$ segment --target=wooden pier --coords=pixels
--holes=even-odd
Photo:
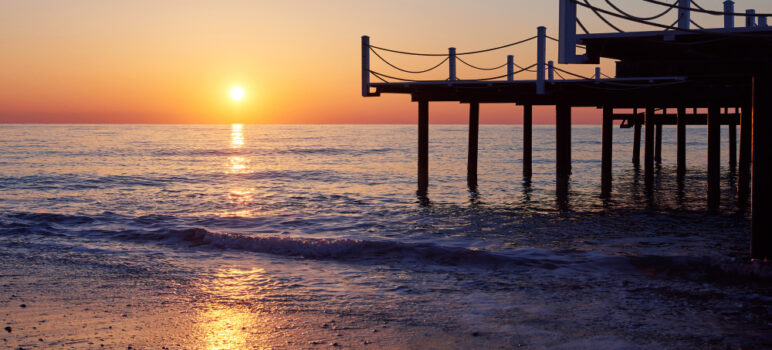
[[[677,176],[683,177],[686,169],[686,125],[707,125],[707,187],[706,210],[718,211],[720,200],[720,134],[722,125],[729,125],[729,164],[731,171],[738,174],[738,198],[743,204],[750,199],[751,221],[751,259],[772,259],[772,203],[762,195],[768,193],[772,140],[768,135],[772,130],[772,31],[766,24],[766,16],[751,12],[734,13],[734,1],[725,1],[721,12],[690,7],[690,0],[680,0],[675,4],[667,4],[654,0],[645,1],[666,6],[678,13],[677,26],[667,26],[596,7],[578,0],[560,0],[560,19],[559,40],[548,36],[546,27],[539,27],[533,37],[492,49],[466,52],[450,48],[447,54],[403,52],[371,45],[369,37],[362,37],[362,94],[367,97],[390,93],[409,94],[418,107],[418,196],[426,196],[429,188],[429,165],[428,132],[430,102],[453,101],[469,104],[469,132],[467,182],[470,189],[477,189],[479,116],[479,106],[483,103],[503,103],[523,105],[523,176],[528,180],[532,173],[532,107],[542,105],[555,105],[556,152],[555,167],[557,196],[564,197],[568,194],[571,169],[571,107],[594,107],[602,109],[601,196],[608,197],[612,191],[612,131],[615,120],[634,131],[632,163],[637,166],[640,162],[640,132],[644,131],[644,179],[646,192],[653,191],[655,168],[662,162],[662,126],[673,125],[677,127]],[[435,69],[447,62],[449,78],[442,80],[420,80],[390,76],[371,69],[370,53],[394,68],[405,73],[417,72],[399,68],[385,60],[378,52],[445,58],[440,64],[422,72]],[[470,65],[460,57],[511,47],[532,40],[537,40],[536,63],[526,67],[516,66],[511,55],[501,67],[483,68]],[[576,34],[577,26],[584,28],[577,16],[578,5],[600,16],[613,16],[659,27],[654,31],[590,34]],[[585,77],[557,67],[545,56],[547,40],[557,41],[559,49],[559,62],[563,64],[598,64],[601,57],[617,60],[615,77],[604,77],[597,67],[594,77]],[[480,70],[506,69],[506,74],[485,79],[459,81],[456,74],[457,61]],[[724,16],[724,27],[707,29],[691,27],[691,10]],[[516,75],[526,71],[536,72],[536,80],[515,80]],[[734,28],[734,17],[743,17],[746,26]],[[740,128],[739,163],[736,154],[738,124]],[[577,79],[554,79],[555,74],[572,76]],[[577,44],[585,48],[585,54],[576,55]],[[382,82],[370,82],[372,77]]]

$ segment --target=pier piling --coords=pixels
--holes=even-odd
[[[644,178],[647,191],[651,190],[653,182],[654,170],[654,159],[653,155],[654,147],[654,120],[655,116],[653,107],[646,107],[644,119],[645,127],[644,163]]]
[[[601,190],[601,196],[606,197],[610,195],[612,182],[612,155],[613,133],[613,108],[607,106],[603,108],[602,133],[602,155]]]
[[[685,173],[686,167],[686,152],[685,148],[686,144],[686,109],[682,107],[677,109],[677,167],[676,172],[678,177],[683,177]]]
[[[556,190],[559,195],[565,195],[568,191],[568,183],[570,175],[571,149],[571,106],[567,104],[558,104],[556,107]]]
[[[479,120],[479,102],[470,102],[469,127],[468,159],[467,172],[467,184],[470,190],[476,190],[477,186],[478,151]]]
[[[707,178],[707,199],[709,211],[715,211],[719,208],[720,194],[720,119],[721,117],[720,108],[715,106],[710,106],[708,113],[708,122]]]
[[[659,166],[662,160],[661,156],[662,154],[662,130],[663,126],[661,122],[655,123],[655,148],[654,159],[655,163]],[[664,108],[663,110],[663,118],[666,114]]]
[[[523,177],[529,179],[532,175],[532,110],[533,108],[531,104],[523,106]]]
[[[732,123],[729,123],[728,128],[728,139],[729,163],[730,171],[733,175],[736,171],[737,167],[737,156],[736,125]]]
[[[634,122],[634,131],[633,150],[632,163],[636,166],[640,166],[640,155],[641,133],[641,123],[637,120],[637,109],[635,109],[633,114],[636,118]]]
[[[751,152],[752,127],[751,120],[751,104],[750,102],[741,107],[740,132],[740,149],[738,175],[738,199],[742,206],[744,205],[749,197],[750,189],[750,174]]]
[[[428,100],[419,100],[418,123],[418,187],[417,194],[420,196],[426,196],[428,187],[428,149],[429,127],[429,104]]]
[[[769,161],[772,152],[772,139],[767,134],[772,128],[772,121],[769,117],[772,113],[772,105],[770,105],[772,94],[770,86],[772,82],[772,75],[758,75],[753,78],[753,94],[752,127],[751,204],[751,259],[767,259],[772,258],[772,215],[770,215],[770,202],[768,198],[771,188],[769,180],[771,173]]]

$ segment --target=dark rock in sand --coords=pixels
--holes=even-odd
[[[9,326],[7,326],[6,325],[5,330],[10,333],[12,330],[13,329]]]
[[[475,337],[481,336],[480,335],[480,333],[478,332],[473,332],[471,335]]]
[[[20,304],[21,309],[22,308],[26,308],[26,304]]]

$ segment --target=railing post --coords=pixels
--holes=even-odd
[[[724,6],[724,12],[726,13],[724,16],[724,28],[726,29],[730,29],[734,28],[734,16],[730,14],[734,12],[734,1],[732,0],[727,0],[723,2]]]
[[[509,81],[513,81],[514,79],[514,56],[512,55],[508,55],[507,58],[507,80]]]
[[[691,4],[691,0],[678,0],[678,4],[679,8],[678,13],[678,29],[690,29],[690,11],[689,9]]]
[[[456,48],[452,47],[448,49],[449,53],[449,81],[453,81],[457,80],[456,71]]]
[[[537,28],[537,71],[536,94],[544,94],[545,90],[545,74],[546,52],[546,27],[542,26]]]
[[[601,68],[599,67],[595,67],[595,81],[598,82],[601,80]]]
[[[559,7],[559,32],[558,55],[558,62],[563,64],[574,63],[580,63],[581,61],[576,55],[576,32],[577,10],[577,5],[574,0],[560,0]]]
[[[748,28],[752,28],[756,26],[755,14],[755,10],[753,9],[747,9],[746,11],[746,15],[748,15],[744,18],[746,19],[745,23],[745,27]]]
[[[767,21],[767,17],[765,16],[758,16],[758,22],[757,26],[761,28],[765,28],[768,26]]]
[[[370,49],[369,36],[361,36],[362,69],[362,96],[366,97],[370,96],[370,62],[369,57]]]
[[[550,84],[550,85],[554,85],[554,62],[550,60],[549,62],[548,60],[548,80]]]

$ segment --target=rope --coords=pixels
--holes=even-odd
[[[471,64],[465,61],[459,57],[457,57],[457,60],[466,65],[472,68],[480,70],[488,71],[497,70],[506,66],[508,64],[507,63],[494,67],[489,67],[491,68],[485,67],[479,67]]]
[[[504,45],[487,49],[472,51],[456,53],[456,56],[474,54],[487,52],[501,49],[521,44],[527,42],[536,38],[538,36],[532,36],[532,37],[511,43]],[[404,51],[395,50],[381,47],[373,45],[370,45],[370,48],[399,54],[411,55],[420,56],[448,56],[448,53],[423,53]]]
[[[427,69],[414,71],[404,69],[397,66],[391,63],[380,55],[371,47],[370,50],[371,51],[380,59],[388,65],[397,70],[407,73],[416,74],[425,73],[433,70],[437,68],[447,61],[448,61],[449,57],[447,57],[437,64]]]
[[[638,17],[630,14],[622,10],[609,0],[605,0],[606,3],[618,12],[622,14],[631,18],[633,18],[641,20],[651,20],[659,18],[668,13],[677,5],[678,1],[677,1],[672,4],[663,12],[653,16],[647,17]]]
[[[584,32],[586,34],[590,34],[588,30],[587,29],[578,18],[576,18],[576,22]]]
[[[594,78],[591,78],[576,74],[562,69],[557,67],[553,67],[555,71],[559,71],[575,77],[588,80],[594,80]]]
[[[673,30],[678,22],[680,21],[680,19],[676,19],[676,21],[674,21],[671,25],[666,28],[665,27],[665,31]]]
[[[609,79],[613,79],[612,77],[605,74],[601,72],[601,76]]]
[[[609,26],[618,32],[623,33],[624,31],[620,29],[611,23],[604,17],[600,14],[599,9],[589,4],[588,0],[584,0],[584,6],[592,10],[594,14]],[[577,2],[578,3],[579,2],[575,0],[575,2]]]
[[[369,72],[380,79],[381,80],[387,83],[389,83],[389,82],[382,78],[386,78],[407,82],[430,82],[434,80],[418,80],[402,78],[392,76],[384,74],[374,71],[370,70]]]
[[[467,81],[486,81],[498,79],[506,77],[513,76],[524,71],[526,71],[531,68],[533,68],[537,64],[533,64],[529,66],[514,72],[510,75],[511,74],[506,74],[498,76],[486,78],[476,79],[471,79]]]
[[[694,25],[695,26],[700,29],[705,29],[697,23],[690,19],[690,23]]]
[[[546,38],[552,40],[556,42],[559,42],[559,39],[553,37],[548,35],[546,35]]]
[[[554,73],[559,76],[562,80],[566,80],[566,79],[562,74],[561,75],[559,71],[553,70]]]
[[[697,9],[676,5],[673,7],[680,9],[687,10],[709,14],[713,15],[717,15],[746,16],[772,16],[772,14],[767,14],[761,13],[751,14],[731,12],[727,12],[711,10],[706,10],[697,5]],[[668,4],[660,1],[654,0],[643,0],[643,1],[655,4],[666,6],[671,6]],[[694,3],[694,1],[691,2]]]
[[[696,1],[692,0],[690,2],[696,7],[700,10],[703,10],[704,12],[705,9],[699,5]]]

